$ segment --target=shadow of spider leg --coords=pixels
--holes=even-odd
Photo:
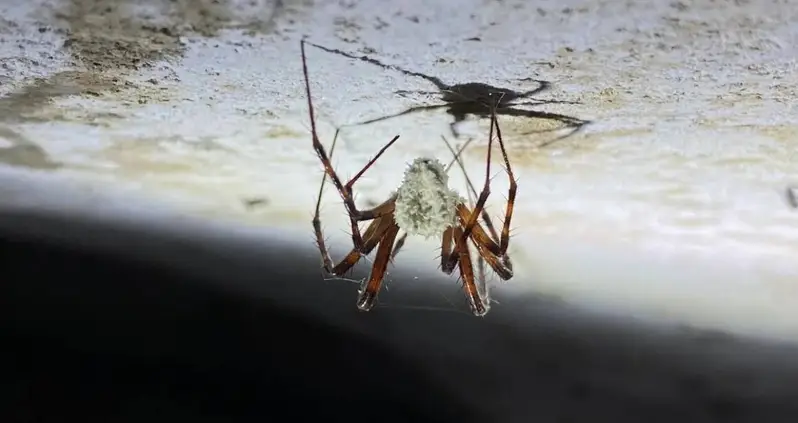
[[[394,65],[385,64],[377,60],[361,54],[360,56],[342,51],[342,50],[325,47],[308,41],[303,41],[307,44],[329,53],[368,63],[382,68],[386,70],[391,70],[399,72],[408,76],[418,77],[426,80],[433,84],[440,92],[450,87],[440,79],[436,77],[417,72],[410,71]]]
[[[788,186],[786,190],[786,198],[789,205],[793,208],[794,208],[798,209],[798,194],[796,194],[798,191],[798,187],[790,186]]]
[[[577,105],[582,103],[578,101],[558,100],[529,99],[531,101],[520,102],[511,104],[513,107],[524,106],[535,106],[549,104],[566,104]]]
[[[347,127],[361,126],[386,120],[405,115],[428,110],[433,110],[447,107],[447,104],[440,104],[438,105],[414,106],[409,108],[401,112],[372,119],[355,123],[349,124],[341,125],[342,128]]]
[[[397,90],[393,93],[406,98],[411,95],[424,96],[434,96],[440,94],[434,91],[414,90]]]
[[[521,109],[516,107],[505,107],[500,110],[497,110],[497,114],[519,117],[534,118],[557,121],[563,124],[567,127],[573,129],[565,134],[557,137],[542,144],[538,147],[544,147],[575,134],[585,126],[592,122],[566,115],[555,113]],[[563,128],[554,128],[552,129],[546,129],[527,131],[520,135],[527,135],[539,133],[553,132]]]
[[[520,103],[510,103],[502,99],[498,103],[495,113],[500,115],[533,118],[534,119],[554,120],[569,126],[583,126],[589,122],[571,116],[554,113],[535,111],[528,111],[517,107],[520,106],[535,106],[539,105],[561,103],[560,101],[552,100],[538,100]],[[476,100],[466,100],[448,103],[447,113],[453,116],[454,120],[450,124],[450,128],[452,135],[456,138],[460,137],[456,127],[470,115],[480,118],[486,118],[490,116],[490,111],[488,105],[490,101],[489,97],[481,97]]]

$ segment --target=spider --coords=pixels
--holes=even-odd
[[[370,311],[375,304],[389,263],[401,247],[406,235],[397,240],[400,229],[411,235],[427,237],[441,236],[441,270],[449,275],[458,267],[471,310],[475,316],[483,316],[489,311],[490,303],[486,289],[480,290],[477,285],[468,241],[473,242],[479,256],[505,281],[513,277],[512,265],[507,254],[510,227],[517,187],[502,139],[495,112],[491,114],[491,125],[488,142],[485,184],[473,209],[468,207],[458,193],[447,186],[448,176],[441,162],[434,158],[421,157],[414,160],[406,170],[402,184],[386,201],[370,209],[361,210],[356,207],[353,196],[353,185],[400,136],[394,136],[357,174],[344,184],[334,170],[326,150],[318,138],[312,102],[304,40],[300,43],[313,147],[325,170],[322,183],[329,177],[342,199],[349,216],[353,248],[340,262],[334,265],[324,241],[319,214],[320,198],[318,199],[312,224],[325,272],[335,276],[341,276],[354,267],[363,256],[377,250],[371,272],[359,291],[357,306],[361,311]],[[490,167],[494,128],[510,182],[509,192],[501,235],[496,234],[484,210],[490,191]],[[371,222],[362,233],[359,222]],[[491,233],[489,234],[479,222],[480,215]]]
[[[418,106],[411,107],[401,112],[347,125],[345,126],[357,126],[369,124],[417,112],[444,108],[454,119],[450,126],[451,133],[456,138],[460,138],[456,126],[465,119],[467,115],[474,115],[480,118],[487,118],[493,112],[500,115],[545,119],[558,121],[573,130],[557,139],[566,138],[591,122],[570,116],[554,113],[521,109],[516,106],[533,106],[558,103],[569,104],[578,104],[577,102],[531,99],[533,95],[540,93],[550,88],[550,82],[528,78],[522,79],[536,82],[540,85],[532,90],[521,92],[477,82],[448,85],[439,78],[424,74],[403,69],[397,66],[384,64],[377,60],[364,55],[358,56],[336,49],[326,47],[307,41],[310,45],[327,52],[362,61],[390,70],[394,70],[409,76],[419,77],[432,83],[438,90],[442,104]],[[492,111],[488,105],[495,97],[500,99]],[[412,92],[402,90],[395,93],[402,95]],[[422,91],[418,94],[437,94]],[[524,102],[516,102],[523,99],[530,99]]]

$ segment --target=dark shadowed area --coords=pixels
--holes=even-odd
[[[485,319],[458,313],[380,307],[369,313],[356,312],[354,287],[322,281],[316,251],[262,241],[245,241],[196,231],[166,230],[19,213],[0,213],[0,262],[3,272],[0,294],[0,329],[5,339],[0,370],[6,394],[0,401],[0,420],[9,422],[82,420],[112,422],[137,422],[164,417],[195,422],[253,422],[309,419],[398,422],[798,422],[798,362],[795,348],[757,343],[719,334],[610,323],[560,304],[532,298],[502,297]],[[424,297],[423,290],[392,290],[394,296]],[[396,285],[402,282],[401,268],[394,275]]]

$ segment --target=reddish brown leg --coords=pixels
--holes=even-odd
[[[391,217],[391,224],[388,228],[381,240],[380,240],[371,273],[369,277],[361,289],[356,306],[363,311],[368,311],[374,306],[389,264],[391,260],[391,253],[394,248],[394,243],[400,228],[395,223]]]
[[[450,227],[445,230],[442,237],[442,244],[441,267],[443,272],[450,275],[455,268],[455,266],[459,266],[463,287],[469,301],[470,308],[475,315],[479,316],[483,316],[488,312],[489,308],[488,287],[484,276],[484,272],[480,275],[480,279],[476,279],[474,273],[473,264],[468,245],[468,241],[462,239],[462,228],[458,227]],[[479,289],[477,282],[484,285],[484,295]],[[455,242],[454,249],[452,251],[452,243]]]
[[[514,176],[509,161],[495,114],[493,114],[491,120],[491,134],[495,126],[497,137],[510,181],[510,186],[503,227],[501,236],[498,236],[489,216],[484,211],[484,201],[481,209],[479,202],[472,211],[462,204],[458,206],[458,215],[460,224],[464,227],[464,231],[471,229],[469,236],[476,245],[480,255],[503,280],[507,280],[513,277],[512,264],[506,253],[509,245],[510,228],[517,188]],[[481,212],[483,220],[490,231],[489,236],[475,218]],[[471,190],[475,191],[467,175],[465,176]],[[479,199],[487,197],[484,190]],[[486,188],[489,182],[486,177]]]
[[[452,165],[456,162],[459,166],[465,178],[469,190],[468,197],[470,207],[473,207],[475,200],[478,195],[465,168],[461,155],[464,150],[473,139],[470,139],[464,143],[457,152],[443,135],[442,139],[449,150],[453,154],[454,158],[447,168],[447,172]],[[484,208],[481,216],[486,228],[490,231],[492,239],[498,244],[499,240],[499,236],[487,211]],[[486,271],[484,258],[480,257],[477,261],[478,275],[478,280],[486,284]],[[512,268],[512,264],[507,256],[506,263],[507,267]],[[445,257],[446,255],[441,256]]]
[[[341,276],[351,269],[364,255],[368,255],[377,245],[380,239],[391,224],[392,220],[381,217],[374,219],[369,225],[363,235],[363,244],[354,247],[338,264],[334,266],[324,239],[320,218],[320,198],[317,202],[316,208],[312,222],[317,243],[322,259],[324,269],[329,274],[337,276]],[[391,213],[395,205],[395,196],[391,198],[373,209],[382,214]],[[325,182],[323,177],[322,185]]]
[[[448,275],[452,273],[457,263],[458,255],[452,253],[452,246],[454,238],[454,227],[449,227],[443,232],[441,250],[441,270]]]
[[[473,265],[468,245],[467,239],[462,236],[463,230],[458,227],[454,228],[455,252],[458,258],[458,262],[464,289],[466,293],[473,314],[477,316],[484,316],[489,310],[489,301],[486,294],[484,298],[476,283]]]
[[[333,273],[333,266],[329,251],[326,246],[320,219],[320,208],[323,191],[328,173],[324,172],[317,197],[314,216],[312,222],[316,239],[316,243],[321,255],[322,263],[323,268],[328,275]],[[340,130],[336,130],[332,143],[330,151],[330,158],[332,157]],[[372,222],[367,229],[367,231],[376,228],[377,222]],[[360,259],[356,256],[354,261],[349,267],[353,266]],[[351,261],[348,255],[341,263]]]
[[[500,256],[505,256],[509,246],[510,232],[510,226],[514,208],[514,204],[516,196],[517,184],[508,157],[505,146],[502,139],[500,128],[496,119],[494,119],[494,123],[496,130],[497,138],[505,165],[505,168],[509,178],[509,190],[504,221],[500,243]]]
[[[328,275],[343,276],[357,264],[363,256],[367,255],[375,248],[390,226],[392,222],[390,219],[384,217],[378,218],[371,222],[364,233],[364,238],[363,253],[354,247],[337,265],[333,266],[331,259],[323,238],[323,234],[320,227],[320,223],[314,220],[314,226],[316,233],[317,243],[322,257],[323,267],[325,271]]]
[[[476,247],[481,256],[485,259],[494,271],[504,280],[508,280],[512,278],[513,274],[512,267],[506,254],[501,254],[501,247],[485,230],[478,221],[473,226],[470,238]],[[463,204],[458,205],[458,219],[461,225],[465,225],[467,221],[474,214]]]
[[[395,246],[391,255],[392,260],[397,256],[401,249],[404,245],[408,234],[405,232],[396,242]]]
[[[479,196],[471,215],[463,228],[463,231],[461,236],[462,240],[468,239],[482,212],[485,204],[490,194],[490,173],[494,123],[496,120],[495,110],[493,110],[491,116],[491,126],[489,132],[489,137],[486,162],[486,175],[483,189]]]
[[[312,222],[314,229],[317,245],[321,255],[323,268],[328,275],[342,276],[352,268],[360,260],[362,256],[370,253],[377,245],[380,239],[388,228],[391,222],[389,219],[377,218],[370,223],[363,235],[364,242],[361,248],[353,248],[338,264],[334,266],[325,242],[321,226],[320,215],[320,207],[323,190],[328,174],[325,172],[322,178],[317,198],[314,216]],[[374,208],[377,210],[392,210],[393,204],[393,198]],[[330,157],[332,157],[340,130],[337,130],[332,143],[330,151]]]
[[[326,173],[332,181],[342,198],[350,218],[353,244],[357,250],[362,252],[364,248],[363,238],[357,222],[370,220],[385,214],[385,210],[379,211],[375,209],[359,211],[355,205],[352,190],[353,185],[363,174],[399,137],[398,135],[389,142],[352,178],[344,185],[333,168],[328,155],[318,137],[311,94],[305,49],[305,41],[301,40],[301,48],[302,64],[311,126],[313,146],[324,167]]]
[[[455,157],[450,166],[457,162],[465,178],[469,191],[468,195],[469,199],[470,207],[473,207],[476,197],[479,195],[476,190],[465,168],[461,155],[462,152],[471,140],[467,141],[456,153],[452,146],[445,137],[442,136],[443,141]],[[487,211],[483,209],[482,213],[482,217],[484,224],[498,244],[499,242],[499,236]]]
[[[486,175],[483,190],[479,196],[476,205],[464,222],[461,219],[460,224],[462,227],[460,238],[464,241],[470,237],[474,227],[478,225],[478,219],[483,211],[485,204],[490,193],[490,175],[491,155],[493,136],[494,123],[496,119],[495,110],[491,115],[491,125],[489,133],[489,137],[487,153],[486,168]],[[455,249],[446,260],[448,265],[443,268],[453,268],[458,256],[457,245],[461,242],[455,239]],[[458,214],[464,210],[469,210],[466,206],[461,203],[458,207]]]
[[[512,267],[507,264],[508,261],[506,256],[498,256],[493,253],[488,246],[478,241],[473,241],[478,253],[482,259],[482,261],[487,263],[502,280],[510,280],[513,276],[513,272]],[[482,276],[484,281],[484,273]],[[474,239],[472,236],[472,242]],[[492,240],[488,242],[492,242]]]

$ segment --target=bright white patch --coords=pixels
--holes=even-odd
[[[399,227],[411,234],[428,238],[436,236],[441,236],[445,229],[456,224],[456,205],[463,200],[456,192],[448,188],[448,176],[442,163],[435,159],[425,158],[416,158],[405,172],[404,179],[397,192],[395,212],[395,219]]]

